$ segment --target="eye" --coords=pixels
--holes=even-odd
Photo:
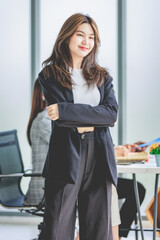
[[[79,36],[83,37],[83,35],[79,33],[76,35]]]
[[[90,37],[88,38],[94,40],[94,37]]]

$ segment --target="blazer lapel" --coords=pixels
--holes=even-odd
[[[71,90],[67,88],[65,88],[64,91],[64,95],[66,99],[67,102],[72,103],[74,102],[73,98],[73,94],[72,90]]]
[[[100,92],[100,101],[99,105],[102,104],[104,97],[104,83],[99,87],[98,88]]]

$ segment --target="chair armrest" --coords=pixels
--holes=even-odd
[[[24,173],[24,175],[22,176],[27,177],[42,177],[42,173]]]
[[[41,177],[42,175],[42,173],[27,173],[29,174],[25,173],[14,173],[10,174],[0,174],[0,178],[11,177]]]
[[[0,174],[0,178],[9,177],[21,177],[25,174],[23,173],[13,173],[11,174]]]
[[[33,174],[32,170],[33,172],[33,168],[29,168],[31,169],[27,169],[24,171],[24,175],[22,176],[27,177],[41,177],[42,175],[42,173],[38,172],[39,173],[35,172]],[[29,172],[31,173],[26,173]]]

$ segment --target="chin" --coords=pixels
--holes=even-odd
[[[84,53],[83,58],[87,56],[89,54],[85,54]]]
[[[85,57],[90,53],[88,52],[86,53],[82,53],[81,56],[82,57],[84,58]]]

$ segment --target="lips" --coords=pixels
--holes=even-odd
[[[83,51],[87,51],[88,49],[89,48],[83,47],[80,46],[79,48]]]

